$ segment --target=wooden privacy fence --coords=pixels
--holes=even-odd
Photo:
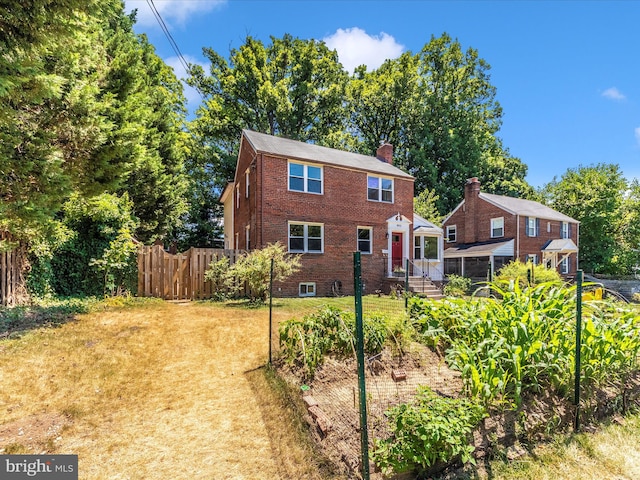
[[[20,247],[9,251],[4,251],[0,250],[0,305],[5,306],[12,306],[19,303],[19,297],[24,294],[24,284],[22,276],[22,252]],[[8,234],[4,232],[0,232],[0,240],[11,240]]]
[[[205,280],[204,275],[211,262],[227,257],[232,265],[242,251],[207,248],[191,248],[184,253],[172,254],[166,252],[160,244],[153,246],[141,246],[138,253],[138,295],[143,296],[161,298],[168,300],[182,300],[205,299],[211,298],[215,292],[212,282]]]

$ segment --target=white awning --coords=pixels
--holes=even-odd
[[[571,239],[556,239],[549,242],[546,246],[542,248],[542,252],[547,253],[559,253],[561,254],[574,253],[578,252],[578,248],[575,244]]]

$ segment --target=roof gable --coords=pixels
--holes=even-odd
[[[256,152],[266,153],[297,160],[308,161],[366,171],[383,175],[413,179],[411,175],[392,165],[374,157],[335,149],[260,133],[245,129],[242,133]]]

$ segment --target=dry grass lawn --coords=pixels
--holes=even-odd
[[[262,479],[321,478],[309,445],[293,436],[278,439],[270,432],[269,417],[282,420],[284,406],[268,394],[269,387],[255,388],[261,380],[250,372],[264,365],[268,357],[268,310],[218,306],[204,303],[164,303],[160,302],[136,308],[116,309],[84,315],[60,327],[34,331],[19,339],[0,342],[0,453],[70,453],[79,455],[80,479]]]

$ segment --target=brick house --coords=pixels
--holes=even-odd
[[[347,152],[243,129],[234,181],[226,187],[221,197],[224,208],[224,248],[249,250],[280,241],[292,253],[301,254],[302,269],[278,288],[279,294],[288,296],[331,295],[337,285],[344,294],[353,294],[353,252],[359,250],[362,254],[362,271],[365,294],[384,287],[385,278],[391,276],[394,268],[401,266],[414,253],[413,216],[414,178],[393,165],[393,147],[387,143],[379,147],[376,157]]]
[[[510,197],[484,193],[480,191],[480,183],[477,178],[470,178],[465,186],[464,200],[445,218],[443,225],[445,246],[444,255],[444,274],[455,274],[469,277],[475,280],[486,280],[490,272],[496,272],[505,264],[517,259],[526,262],[542,263],[551,268],[555,268],[565,277],[574,275],[578,267],[578,252],[579,222],[538,202]]]

